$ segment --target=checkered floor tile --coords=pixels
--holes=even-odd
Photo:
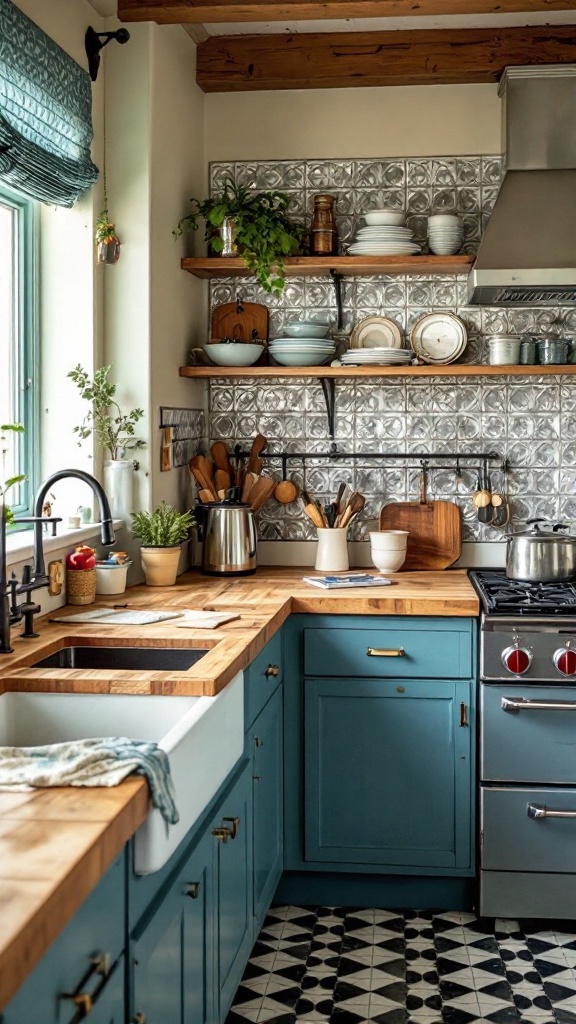
[[[254,948],[226,1024],[429,1024],[576,1024],[576,921],[551,921],[480,919],[470,913],[291,906],[273,908],[267,917]]]

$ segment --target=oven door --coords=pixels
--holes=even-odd
[[[576,785],[576,687],[542,685],[490,684],[482,683],[481,691],[480,776],[483,783],[500,782]],[[573,831],[576,839],[576,821]]]

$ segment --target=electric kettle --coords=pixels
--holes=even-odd
[[[248,504],[223,502],[200,503],[194,508],[199,530],[198,535],[202,543],[201,571],[206,575],[223,576],[248,575],[256,571],[256,530],[253,512]]]

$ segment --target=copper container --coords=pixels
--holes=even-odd
[[[312,256],[332,256],[338,254],[338,235],[334,217],[334,196],[327,194],[319,194],[314,196],[314,208],[311,229],[310,251]]]

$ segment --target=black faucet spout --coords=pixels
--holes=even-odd
[[[56,472],[46,479],[40,487],[35,497],[34,510],[34,559],[33,578],[34,582],[47,581],[44,560],[42,537],[43,524],[42,519],[42,509],[46,496],[54,484],[65,478],[73,478],[81,480],[90,486],[95,495],[98,502],[101,522],[101,541],[104,547],[113,546],[115,539],[111,511],[107,497],[103,488],[96,478],[87,472],[76,469],[65,469]]]

